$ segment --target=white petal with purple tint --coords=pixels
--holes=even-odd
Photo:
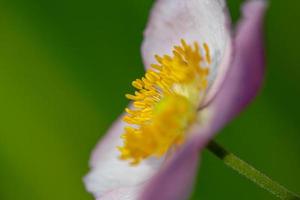
[[[119,118],[114,124],[105,137],[99,143],[96,148],[93,152],[91,162],[91,170],[84,180],[87,190],[94,194],[95,197],[101,197],[105,193],[118,188],[134,186],[140,184],[149,178],[153,173],[157,171],[160,165],[161,161],[156,159],[149,159],[136,166],[132,166],[127,163],[129,162],[123,161],[118,158],[120,154],[116,147],[122,145],[122,141],[120,137],[124,130],[125,123]]]
[[[188,43],[198,42],[199,45],[207,43],[210,48],[213,63],[210,67],[209,83],[209,87],[213,87],[214,80],[218,77],[220,73],[224,73],[229,65],[228,61],[231,54],[231,41],[230,22],[226,5],[224,0],[158,0],[153,7],[147,27],[144,34],[144,41],[142,47],[143,60],[146,68],[149,68],[151,64],[156,63],[154,56],[155,54],[162,55],[166,54],[170,56],[174,45],[179,45],[182,38]],[[209,94],[207,101],[215,94]],[[212,93],[216,92],[215,85]]]

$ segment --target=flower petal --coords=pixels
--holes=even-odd
[[[176,152],[175,156],[168,162],[165,165],[145,186],[143,189],[142,196],[138,199],[147,200],[182,200],[187,198],[192,187],[193,180],[195,179],[195,173],[198,165],[199,157],[199,151],[198,144],[194,140],[190,140],[189,142],[185,144],[183,148],[178,152]]]
[[[196,42],[200,45],[207,43],[210,48],[213,63],[210,70],[209,85],[212,85],[213,81],[218,75],[219,71],[225,69],[220,69],[220,67],[226,67],[229,65],[221,65],[225,56],[225,52],[230,56],[230,41],[231,37],[230,28],[230,22],[225,2],[224,0],[157,0],[152,10],[149,22],[144,34],[144,39],[142,47],[142,51],[145,67],[149,68],[151,64],[156,63],[154,56],[155,54],[162,55],[166,54],[171,55],[174,45],[179,45],[182,38],[189,44]]]
[[[221,127],[244,109],[256,95],[262,84],[264,75],[265,58],[263,36],[263,27],[264,17],[267,6],[266,0],[251,0],[244,4],[242,12],[244,17],[240,20],[234,40],[235,55],[232,65],[229,69],[225,79],[217,95],[213,101],[208,107],[212,107],[215,116],[212,120],[214,124],[214,132],[218,131]]]
[[[101,197],[105,193],[118,188],[134,186],[146,180],[155,172],[156,172],[161,163],[159,160],[155,159],[151,160],[147,160],[143,162],[137,166],[130,166],[127,161],[122,161],[118,159],[119,153],[116,146],[121,146],[123,142],[120,137],[123,131],[125,124],[120,117],[114,124],[105,137],[99,143],[93,153],[90,164],[91,166],[91,170],[84,180],[87,190],[94,194],[95,197]]]
[[[139,186],[126,187],[118,188],[104,194],[101,198],[97,198],[97,200],[137,200],[138,198],[138,196],[143,185],[139,185]]]

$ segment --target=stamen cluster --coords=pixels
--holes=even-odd
[[[202,67],[203,64],[208,65],[211,63],[211,59],[209,49],[207,44],[202,45],[206,56],[201,55],[199,45],[195,42],[193,46],[188,45],[183,39],[180,46],[175,46],[173,52],[172,56],[165,55],[162,57],[156,55],[157,64],[150,65],[152,68],[147,71],[145,76],[132,82],[132,85],[138,90],[133,94],[127,94],[126,97],[133,101],[133,108],[126,108],[127,115],[123,118],[129,125],[125,127],[123,135],[121,136],[124,141],[124,147],[117,147],[121,153],[120,158],[126,160],[130,160],[133,165],[138,163],[142,160],[152,156],[160,157],[167,153],[171,148],[179,145],[185,140],[185,133],[189,127],[197,119],[197,109],[201,100],[201,93],[204,93],[207,87],[207,78],[209,71],[207,67]]]

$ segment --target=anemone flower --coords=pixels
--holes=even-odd
[[[142,46],[142,53],[145,67],[147,71],[143,78],[135,80],[132,84],[136,89],[135,94],[126,95],[132,102],[126,112],[115,122],[106,135],[97,146],[92,155],[91,162],[91,171],[85,178],[86,189],[95,195],[95,199],[126,200],[177,200],[186,199],[190,192],[198,165],[201,152],[218,131],[242,110],[254,98],[262,83],[264,71],[264,56],[262,32],[264,14],[266,9],[266,2],[262,0],[250,0],[245,3],[242,10],[242,16],[235,30],[231,26],[230,17],[224,0],[157,0],[152,10],[148,24],[144,34],[144,40]]]

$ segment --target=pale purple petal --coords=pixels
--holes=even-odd
[[[244,4],[242,11],[243,17],[240,21],[237,28],[234,43],[235,53],[232,65],[229,69],[221,88],[214,100],[207,108],[212,110],[214,117],[212,118],[213,128],[212,132],[216,132],[235,116],[245,108],[257,94],[262,84],[264,76],[265,58],[263,36],[263,25],[266,8],[267,6],[266,1],[262,0],[251,0]]]
[[[153,179],[145,186],[142,194],[139,199],[144,200],[180,200],[187,199],[192,188],[193,181],[195,178],[195,173],[198,165],[199,159],[199,150],[198,145],[195,141],[191,140],[184,145],[182,149],[178,151],[172,159],[168,162],[163,167]]]
[[[94,194],[95,197],[101,197],[106,193],[110,191],[118,188],[134,186],[139,184],[143,182],[149,178],[154,172],[156,172],[162,161],[156,159],[146,160],[138,166],[130,166],[128,162],[120,160],[118,157],[120,154],[117,149],[117,146],[122,146],[123,143],[120,137],[124,130],[125,123],[120,118],[116,121],[103,139],[99,143],[93,152],[92,157],[90,162],[91,168],[90,172],[84,179],[85,184],[88,191]]]
[[[150,67],[151,64],[156,63],[154,55],[163,55],[167,54],[171,56],[174,45],[179,45],[182,38],[189,44],[196,42],[200,45],[207,43],[211,50],[211,54],[213,63],[210,67],[209,86],[211,86],[219,73],[225,72],[228,65],[228,58],[231,54],[231,41],[230,22],[226,5],[224,0],[157,0],[152,10],[148,25],[144,34],[144,39],[142,47],[142,52],[144,63],[146,68]],[[223,59],[226,57],[225,62]]]
[[[99,200],[138,200],[138,196],[140,193],[140,191],[143,186],[143,184],[141,184],[137,186],[127,187],[117,188],[104,194],[102,197],[96,199]]]

